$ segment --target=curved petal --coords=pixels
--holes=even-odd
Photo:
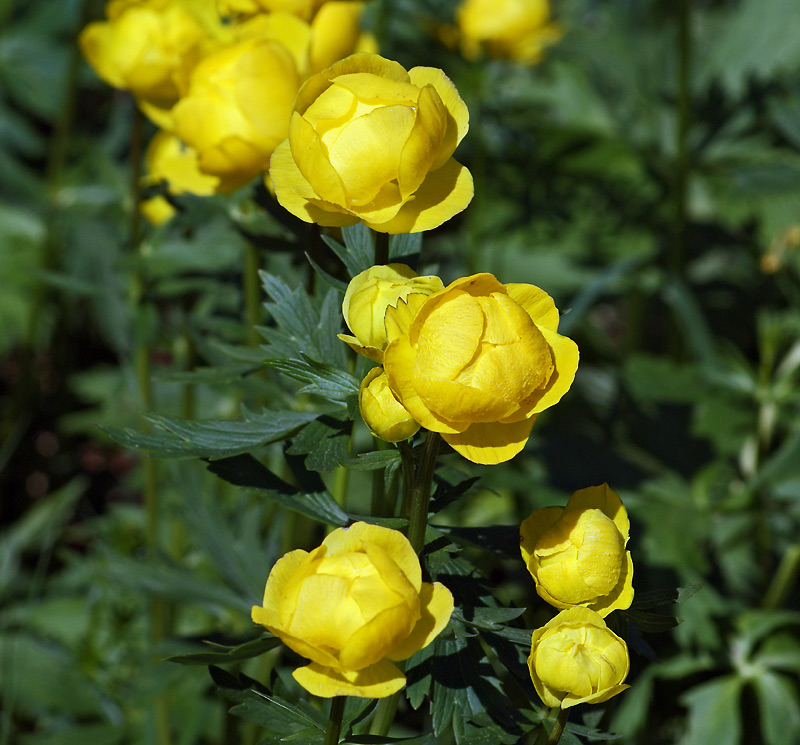
[[[632,582],[633,576],[633,565],[630,552],[626,551],[617,585],[612,592],[587,605],[587,607],[604,617],[616,610],[625,610],[633,603],[634,593]]]
[[[429,171],[440,165],[434,166],[434,159],[447,130],[447,111],[434,87],[427,85],[420,90],[414,124],[401,150],[397,174],[397,179],[403,199],[416,191],[425,179]]]
[[[253,619],[255,622],[265,626],[269,631],[279,638],[287,646],[298,654],[315,662],[321,665],[337,667],[339,663],[337,658],[328,652],[312,645],[286,632],[279,628],[275,628],[266,624],[259,620],[260,616],[257,612],[259,608],[254,606],[253,613]]]
[[[432,166],[432,170],[437,169],[446,163],[468,130],[469,122],[469,113],[466,105],[459,95],[455,86],[441,69],[428,67],[416,67],[409,70],[409,76],[414,84],[422,88],[427,85],[431,85],[435,88],[448,112],[446,133],[437,151],[437,155]]]
[[[623,538],[626,545],[629,538],[630,523],[627,512],[618,494],[605,483],[598,486],[588,487],[574,492],[567,504],[566,510],[574,510],[599,509],[613,521]]]
[[[405,660],[421,649],[429,645],[433,640],[446,626],[454,609],[454,601],[452,593],[443,585],[438,583],[423,583],[420,593],[420,604],[421,616],[408,637],[393,648],[387,657],[395,661]]]
[[[362,220],[367,226],[377,231],[393,234],[418,232],[435,228],[465,209],[474,195],[473,179],[468,169],[451,158],[445,165],[438,169],[430,172],[413,197],[403,205],[392,219],[378,223],[366,219]]]
[[[354,352],[382,365],[383,363],[383,350],[373,347],[360,344],[357,339],[353,336],[342,334],[337,334],[337,338],[346,343]]]
[[[391,649],[409,634],[417,619],[405,603],[383,610],[352,634],[340,651],[340,661],[344,670],[362,669],[383,659]]]
[[[284,208],[305,222],[328,226],[342,227],[356,224],[359,220],[335,205],[329,205],[329,210],[319,206],[320,200],[298,168],[292,155],[288,139],[278,146],[271,158],[269,174],[272,180],[277,200]]]
[[[413,321],[420,309],[425,303],[429,296],[419,293],[413,293],[398,302],[396,306],[389,306],[384,320],[387,340],[388,344],[402,336],[408,335]]]
[[[337,696],[356,696],[366,698],[384,698],[402,689],[406,683],[406,677],[397,667],[387,660],[383,660],[375,664],[355,672],[340,671],[314,663],[295,670],[292,674],[296,681],[311,694],[325,698]]]
[[[547,328],[541,326],[541,331],[552,351],[555,367],[545,388],[536,392],[522,405],[530,412],[536,414],[554,405],[565,395],[571,386],[578,368],[579,356],[579,350],[574,341]]]
[[[521,283],[509,283],[504,285],[509,296],[523,308],[537,326],[557,331],[559,320],[559,313],[552,298],[544,291],[533,285]]]
[[[530,562],[537,544],[540,539],[560,517],[564,511],[562,507],[553,506],[535,510],[520,524],[520,550],[525,563],[531,572]]]
[[[370,543],[375,544],[385,551],[392,560],[402,571],[405,576],[417,592],[421,586],[421,571],[419,559],[405,536],[399,531],[364,522],[357,522],[345,528],[339,528],[331,532],[323,541],[323,545],[327,547],[328,555],[364,551],[364,543]]]
[[[313,33],[309,53],[309,65],[311,73],[323,70],[346,56],[356,48],[360,34],[360,22],[364,9],[364,3],[334,0],[323,4],[315,15],[312,24]]]
[[[453,434],[443,433],[442,437],[450,446],[464,457],[475,463],[493,465],[510,460],[523,449],[528,439],[536,417],[529,419],[507,424],[497,422],[491,423],[476,423],[471,425],[462,433]]]
[[[497,422],[518,409],[518,404],[497,397],[488,392],[453,381],[416,377],[415,388],[429,409],[434,413],[450,421],[475,423],[482,422]]]
[[[297,167],[318,197],[343,207],[346,203],[346,196],[340,177],[329,161],[324,146],[317,133],[308,121],[296,112],[292,115],[289,131],[289,141],[291,152]]]
[[[276,562],[269,574],[265,588],[262,604],[264,613],[259,612],[259,618],[266,619],[269,624],[275,626],[280,626],[278,611],[280,598],[284,591],[285,587],[302,566],[309,561],[310,554],[304,550],[298,549],[286,554]],[[258,607],[254,606],[253,615]],[[254,614],[252,620],[256,620]]]

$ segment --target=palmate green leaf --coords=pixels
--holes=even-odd
[[[795,686],[787,677],[770,672],[765,671],[753,677],[752,682],[759,704],[761,727],[765,745],[793,745],[797,740],[797,736],[800,731],[800,704]]]
[[[350,519],[327,491],[305,492],[285,482],[250,455],[240,455],[235,457],[214,461],[208,465],[208,470],[232,484],[249,489],[255,494],[278,504],[292,511],[329,525],[342,526],[349,524]],[[318,483],[324,490],[324,484]]]
[[[283,439],[319,415],[313,412],[264,411],[249,415],[246,421],[219,420],[197,421],[182,420],[152,414],[146,415],[147,420],[167,432],[144,433],[127,428],[102,427],[103,431],[121,445],[143,451],[155,457],[166,458],[196,457],[217,459],[251,451],[261,446]]]
[[[383,469],[398,463],[402,460],[398,451],[393,449],[388,450],[372,451],[343,459],[339,464],[351,470],[360,470],[365,471]]]
[[[286,452],[290,455],[305,455],[305,465],[308,470],[319,472],[325,472],[333,470],[349,457],[349,444],[351,423],[329,416],[323,416],[310,423],[296,434]]]
[[[742,728],[740,699],[745,680],[737,676],[733,675],[719,678],[686,691],[680,698],[681,703],[689,709],[688,730],[681,745],[740,745]]]
[[[476,608],[456,608],[453,613],[453,617],[468,625],[484,630],[496,631],[504,627],[507,622],[518,618],[527,610],[523,608],[492,608],[478,607]]]
[[[281,644],[281,640],[268,634],[261,638],[248,641],[242,644],[234,646],[226,646],[207,641],[203,642],[215,651],[189,653],[167,657],[165,661],[186,665],[217,665],[240,661],[259,656],[265,652],[275,648]]]
[[[262,286],[270,298],[264,305],[275,322],[274,326],[258,328],[268,343],[265,348],[266,356],[271,359],[298,359],[301,355],[343,371],[347,369],[348,347],[335,336],[342,330],[341,295],[331,288],[323,297],[311,297],[302,285],[292,289],[280,278],[261,271]]]
[[[359,382],[352,374],[336,367],[316,361],[301,352],[301,359],[269,359],[265,361],[266,365],[306,384],[298,390],[298,394],[315,394],[327,400],[346,403],[349,397],[357,395],[359,388]]]
[[[644,592],[637,592],[631,605],[631,609],[642,610],[648,609],[664,605],[668,605],[684,602],[690,598],[697,592],[703,588],[703,583],[696,583],[682,587],[648,591]]]
[[[322,268],[313,258],[310,254],[306,252],[305,256],[319,277],[330,287],[337,292],[343,295],[345,294],[347,287],[347,283],[333,276]],[[324,240],[327,236],[323,236]]]

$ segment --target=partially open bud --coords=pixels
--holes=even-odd
[[[367,374],[360,385],[359,396],[359,407],[363,418],[373,435],[387,442],[396,442],[410,438],[418,431],[420,426],[407,411],[394,397],[388,385],[385,373],[381,367],[375,367]]]

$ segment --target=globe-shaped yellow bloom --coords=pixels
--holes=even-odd
[[[396,399],[391,392],[383,368],[377,367],[369,371],[362,381],[359,391],[359,408],[363,418],[373,435],[387,442],[396,442],[410,438],[419,430],[419,425],[408,412]]]
[[[350,281],[343,300],[342,309],[345,320],[353,335],[337,335],[341,340],[346,342],[353,350],[379,363],[383,362],[383,352],[387,343],[385,324],[386,311],[389,306],[396,306],[399,301],[419,303],[429,295],[443,288],[441,278],[434,276],[419,276],[407,265],[396,263],[374,266],[358,274]]]
[[[179,101],[172,112],[176,135],[198,153],[200,171],[220,178],[220,189],[226,192],[242,186],[267,169],[273,150],[286,136],[293,102],[301,83],[293,56],[284,44],[271,39],[251,38],[223,47],[204,58],[193,70],[187,94]]]
[[[537,594],[556,608],[583,606],[605,616],[617,609],[626,609],[631,605],[634,594],[632,585],[633,567],[630,552],[625,550],[629,536],[629,522],[627,513],[619,497],[607,484],[575,491],[565,508],[551,507],[535,510],[521,525],[521,554],[536,583]]]
[[[345,226],[361,222],[381,233],[409,233],[434,228],[464,209],[474,195],[470,172],[450,156],[468,128],[468,112],[451,81],[439,69],[419,67],[406,71],[401,65],[374,54],[356,53],[309,79],[299,91],[292,115],[288,139],[277,148],[269,169],[279,203],[302,220],[329,226]]]
[[[528,64],[539,62],[543,58],[544,49],[560,39],[563,33],[559,26],[550,23],[550,11],[549,0],[464,0],[457,12],[457,23],[462,52],[467,58],[476,58],[484,52],[493,57],[505,58]]]
[[[112,0],[106,7],[107,21],[90,23],[80,34],[79,43],[83,55],[101,78],[114,87],[130,91],[137,97],[145,112],[161,125],[168,117],[167,112],[183,92],[191,70],[214,43],[217,30],[209,12],[213,5],[212,0],[199,0],[194,3],[183,0]]]
[[[152,139],[145,154],[146,176],[144,180],[145,184],[155,184],[166,182],[169,193],[178,195],[187,193],[199,196],[206,196],[217,193],[221,181],[216,177],[199,171],[198,155],[196,151],[186,146],[173,134],[160,130]]]
[[[578,348],[572,340],[557,333],[559,315],[551,298],[538,287],[525,284],[501,284],[489,273],[459,279],[415,305],[400,303],[386,312],[386,326],[389,343],[384,353],[384,365],[391,389],[401,403],[424,428],[441,433],[444,440],[465,457],[476,463],[494,464],[509,460],[524,447],[538,413],[558,402],[571,386],[578,364]]]
[[[602,617],[590,610],[583,608],[572,608],[561,612],[543,627],[533,631],[530,655],[528,659],[529,671],[537,693],[546,706],[564,709],[583,703],[601,703],[630,687],[623,683],[629,671],[629,657],[626,643],[607,627]]]
[[[433,641],[447,624],[454,607],[452,594],[442,584],[422,582],[419,559],[405,536],[396,530],[360,522],[331,532],[319,547],[310,552],[299,550],[289,552],[275,564],[267,581],[262,606],[253,606],[252,621],[264,626],[297,653],[313,661],[294,671],[293,676],[309,693],[324,697],[351,695],[372,698],[387,697],[405,686],[405,675],[389,660],[404,660]]]

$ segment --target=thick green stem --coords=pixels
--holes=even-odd
[[[436,459],[441,439],[439,434],[434,432],[428,432],[417,474],[416,480],[411,490],[411,504],[409,517],[408,538],[417,555],[421,554],[424,547],[429,504],[431,495],[431,486],[435,469]]]
[[[399,701],[402,691],[398,691],[390,696],[380,699],[376,711],[375,715],[370,727],[370,734],[374,736],[383,737],[387,735],[395,716]]]
[[[246,246],[245,259],[244,282],[245,307],[246,311],[246,321],[248,328],[248,341],[251,346],[258,346],[261,339],[256,327],[261,323],[260,317],[261,304],[259,274],[259,258],[257,248],[249,241]]]
[[[324,745],[338,745],[341,731],[342,721],[346,700],[346,696],[337,696],[332,699],[331,704],[328,727],[326,733]]]
[[[403,478],[403,494],[401,508],[401,515],[409,515],[411,507],[411,497],[414,478],[414,469],[413,452],[411,446],[405,441],[397,442],[398,451],[400,452]]]
[[[389,263],[389,233],[374,232],[375,252],[375,265],[383,265]]]
[[[547,743],[547,745],[557,745],[562,735],[569,717],[569,709],[560,709],[557,716],[554,726],[550,733]]]

